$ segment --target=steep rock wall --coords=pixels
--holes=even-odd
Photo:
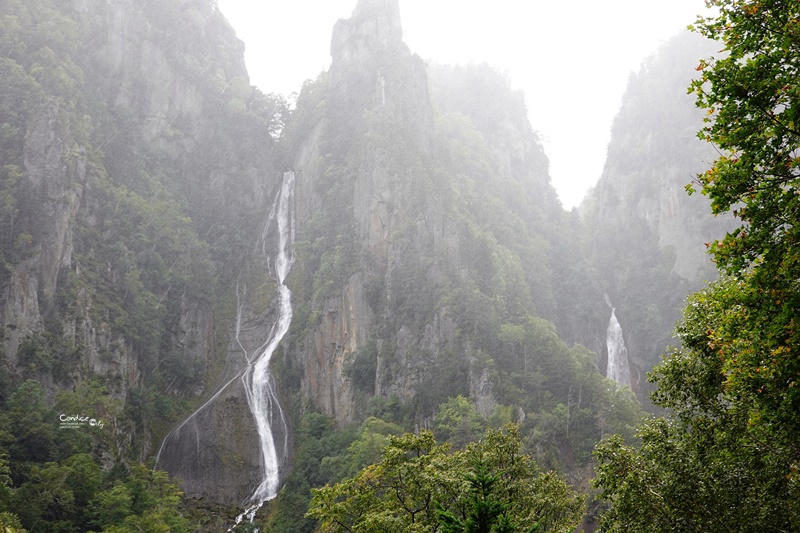
[[[4,267],[0,273],[0,339],[6,365],[13,379],[34,378],[46,384],[48,400],[88,379],[102,383],[115,399],[129,404],[125,422],[120,420],[118,440],[126,445],[108,453],[121,461],[144,460],[155,451],[154,436],[160,437],[186,406],[206,395],[226,364],[227,322],[233,320],[230,302],[235,299],[236,277],[247,267],[265,215],[266,198],[278,181],[277,160],[270,131],[278,111],[275,102],[249,86],[243,59],[243,47],[213,2],[194,0],[178,2],[77,0],[52,6],[40,2],[12,7],[11,16],[21,24],[9,26],[8,38],[26,46],[10,47],[1,64],[14,81],[16,138],[4,137],[0,149],[13,172],[0,188],[14,210],[1,216]]]
[[[86,159],[80,148],[74,146],[69,132],[59,125],[59,105],[53,102],[34,117],[23,147],[24,163],[21,187],[24,197],[36,199],[38,206],[26,215],[26,223],[31,232],[28,237],[31,257],[16,266],[5,289],[0,321],[8,332],[4,348],[10,364],[15,367],[18,362],[17,353],[21,339],[42,327],[40,307],[51,308],[54,303],[59,273],[71,266],[73,223],[80,205],[86,175]]]
[[[346,375],[348,366],[358,356],[375,358],[369,393],[411,398],[431,366],[421,355],[418,328],[427,326],[402,322],[415,319],[410,314],[387,331],[386,304],[410,296],[407,285],[416,277],[441,276],[433,258],[444,248],[453,246],[455,239],[446,239],[443,209],[421,193],[426,170],[419,162],[430,156],[433,116],[424,65],[403,43],[397,2],[360,1],[349,19],[336,23],[331,43],[332,67],[323,82],[328,106],[323,118],[318,121],[297,152],[294,165],[298,173],[298,225],[301,232],[312,226],[322,210],[334,211],[339,231],[348,231],[347,235],[331,235],[344,247],[343,239],[350,239],[338,260],[355,262],[344,277],[328,290],[309,295],[317,319],[304,334],[299,358],[304,368],[302,387],[305,394],[341,422],[355,421],[360,415],[351,379]],[[424,343],[436,353],[453,338],[438,338],[429,332]],[[341,204],[330,206],[331,194],[326,185],[335,179],[344,192],[336,198]],[[395,151],[388,149],[383,140],[394,131],[398,136]],[[411,263],[418,263],[414,272],[404,272]],[[417,164],[413,169],[401,163],[402,159]],[[408,151],[412,155],[405,157],[397,151]],[[420,273],[420,262],[429,265]],[[437,322],[439,315],[433,314],[429,319]]]
[[[423,422],[447,396],[471,395],[487,416],[497,403],[487,369],[498,320],[518,320],[536,307],[555,320],[560,312],[550,283],[556,262],[548,241],[555,238],[564,214],[549,183],[546,157],[525,116],[522,96],[511,92],[505,80],[489,68],[456,76],[453,87],[429,79],[424,65],[403,43],[397,1],[361,1],[350,18],[336,23],[331,44],[332,68],[305,87],[284,138],[294,155],[293,164],[298,176],[298,267],[290,282],[300,310],[292,332],[303,394],[343,424],[361,419],[371,396],[396,397],[413,408]]]
[[[702,126],[702,111],[695,108],[692,97],[686,91],[699,58],[717,49],[713,43],[687,31],[671,40],[631,78],[613,127],[603,174],[597,185],[590,193],[581,208],[590,229],[590,253],[600,273],[604,289],[616,308],[633,365],[635,390],[644,387],[644,375],[658,360],[666,346],[674,343],[671,334],[686,295],[716,276],[704,244],[724,234],[731,226],[728,220],[711,216],[708,200],[699,195],[688,196],[684,188],[699,173],[705,170],[716,157],[715,148],[697,138],[697,132]]]

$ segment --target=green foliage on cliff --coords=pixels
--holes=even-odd
[[[99,383],[84,383],[77,392],[62,394],[54,408],[46,407],[44,390],[37,381],[27,380],[12,390],[4,391],[0,412],[0,523],[7,527],[24,528],[30,531],[74,533],[86,531],[123,532],[141,531],[144,527],[151,531],[190,531],[188,521],[182,516],[180,492],[168,479],[164,472],[155,472],[142,464],[125,468],[120,465],[102,472],[97,450],[121,452],[112,445],[125,418],[117,404]]]
[[[570,471],[582,482],[595,444],[605,433],[622,431],[629,439],[642,412],[632,394],[620,391],[598,373],[594,354],[573,342],[594,339],[587,322],[596,319],[594,302],[602,305],[602,294],[594,289],[580,236],[583,230],[577,217],[563,212],[548,181],[546,157],[526,118],[524,100],[497,71],[484,67],[431,70],[433,113],[427,114],[427,101],[420,100],[410,118],[398,110],[408,102],[385,101],[365,79],[346,79],[364,92],[354,105],[351,96],[339,94],[337,73],[329,72],[306,84],[284,132],[285,146],[298,151],[298,158],[310,157],[298,178],[306,203],[299,212],[297,258],[290,282],[297,305],[291,333],[303,350],[311,351],[324,321],[336,316],[344,287],[357,289],[347,302],[372,317],[366,343],[344,357],[342,373],[353,388],[357,420],[365,420],[379,403],[395,398],[402,417],[386,419],[407,429],[430,419],[438,436],[462,448],[479,437],[487,426],[497,426],[500,421],[520,421],[525,448],[549,467]],[[404,77],[386,93],[411,98],[415,81]],[[324,464],[353,465],[353,459],[332,452]],[[468,397],[482,396],[480,410]],[[293,493],[300,485],[290,480],[287,485]],[[361,309],[360,289],[369,309]],[[402,379],[412,390],[398,390]],[[558,290],[571,297],[555,298]]]
[[[3,28],[0,44],[3,54],[0,62],[0,156],[0,284],[6,280],[13,265],[32,256],[35,229],[29,212],[41,208],[40,191],[27,191],[22,180],[25,167],[24,141],[33,123],[47,106],[59,109],[59,128],[80,130],[81,117],[76,113],[77,96],[83,82],[81,69],[73,62],[72,55],[78,46],[78,34],[75,21],[69,18],[60,7],[42,1],[26,2],[11,0],[0,5],[0,24]]]
[[[498,406],[491,417],[483,418],[478,412],[474,402],[462,396],[452,398],[438,406],[431,422],[432,432],[414,437],[405,434],[404,439],[433,439],[434,433],[441,444],[436,447],[437,453],[445,454],[452,453],[460,459],[444,463],[435,461],[427,472],[419,474],[430,478],[430,483],[445,483],[444,478],[457,480],[463,490],[458,515],[462,521],[467,517],[471,504],[468,476],[477,474],[471,462],[480,446],[494,447],[496,438],[507,444],[512,441],[516,453],[535,471],[542,467],[557,468],[566,473],[576,472],[585,464],[591,449],[599,438],[595,424],[588,417],[595,416],[606,432],[622,433],[630,439],[633,433],[632,425],[641,415],[640,407],[630,392],[607,388],[608,396],[596,401],[604,402],[599,413],[587,413],[573,405],[557,404],[552,410],[542,409],[508,434],[508,424],[518,417],[520,409]],[[277,533],[287,532],[313,532],[319,525],[317,521],[331,518],[319,509],[302,518],[309,505],[314,506],[309,493],[328,485],[330,494],[349,494],[353,483],[381,465],[409,424],[409,409],[400,407],[398,400],[375,398],[370,404],[371,412],[381,413],[386,419],[370,416],[358,427],[337,429],[329,418],[315,413],[305,414],[297,431],[298,446],[293,469],[274,505],[274,512],[268,515],[262,525]],[[563,483],[556,474],[550,473],[546,477],[554,483]],[[437,507],[432,503],[429,520],[437,519]],[[541,502],[534,504],[527,502],[525,509],[537,509]],[[571,474],[574,483],[582,482],[581,477]],[[576,499],[574,512],[584,507]],[[368,512],[352,508],[347,513]],[[545,520],[540,531],[551,531],[546,526]],[[549,495],[555,498],[560,489]],[[516,512],[525,512],[519,505]],[[345,508],[352,504],[342,501]],[[569,451],[572,445],[576,452]]]
[[[661,531],[672,528],[689,531],[795,531],[800,525],[796,502],[800,499],[797,471],[797,432],[793,426],[789,396],[783,396],[785,410],[772,408],[762,403],[761,395],[770,393],[766,390],[747,391],[738,385],[739,376],[757,380],[765,372],[770,383],[777,383],[769,377],[781,357],[761,347],[762,329],[754,331],[741,327],[751,289],[735,280],[727,279],[692,297],[679,330],[683,348],[670,353],[651,378],[659,386],[653,398],[656,404],[670,410],[668,416],[651,420],[637,430],[642,446],[633,447],[618,436],[607,439],[596,450],[598,465],[596,484],[603,492],[602,497],[611,503],[611,508],[603,518],[606,531]],[[766,361],[740,374],[748,354],[762,354]]]
[[[0,4],[0,289],[3,323],[0,332],[0,401],[3,405],[0,447],[7,453],[14,503],[1,508],[18,514],[23,526],[32,531],[142,530],[191,530],[175,512],[178,494],[162,475],[139,473],[132,465],[147,455],[168,427],[192,405],[223,364],[232,287],[253,253],[252,242],[268,212],[276,165],[275,141],[289,112],[284,98],[263,94],[248,84],[240,44],[212,1],[180,5],[174,2],[146,1],[135,5],[65,4],[41,0],[11,1]],[[89,412],[108,421],[103,431],[60,430],[57,408],[70,415]],[[64,485],[63,479],[81,479],[91,466],[102,467],[101,484]]]
[[[39,260],[46,240],[41,223],[74,198],[62,228],[67,251],[57,258],[56,298],[40,298],[42,324],[29,325],[16,347],[16,367],[0,397],[26,424],[3,418],[11,476],[0,502],[15,500],[23,527],[33,530],[188,530],[186,520],[176,511],[179,495],[161,474],[130,466],[189,407],[222,364],[234,285],[248,275],[256,237],[269,207],[276,168],[297,162],[309,146],[318,156],[297,182],[304,194],[291,282],[296,309],[279,381],[285,390],[299,390],[305,367],[293,357],[314,342],[313,334],[347,285],[364,292],[361,313],[372,317],[366,343],[339,368],[354,390],[356,427],[341,430],[294,398],[297,432],[294,469],[269,519],[273,531],[312,531],[315,523],[304,516],[311,488],[359,476],[387,457],[384,446],[405,430],[428,423],[458,451],[440,454],[452,499],[426,511],[429,524],[448,519],[452,531],[479,515],[484,502],[504,525],[565,524],[577,512],[575,497],[555,475],[540,474],[520,447],[547,466],[575,473],[587,465],[592,444],[607,432],[626,434],[641,412],[631,394],[617,389],[598,374],[593,354],[574,342],[591,342],[599,292],[594,288],[577,217],[563,212],[548,181],[546,156],[527,119],[524,100],[501,75],[484,65],[432,74],[433,110],[419,59],[381,54],[381,98],[369,75],[346,80],[328,72],[306,85],[292,114],[282,96],[264,95],[248,85],[238,44],[212,2],[111,4],[88,10],[36,0],[11,0],[0,6],[0,49],[9,51],[0,61],[0,288],[5,289],[22,268]],[[32,181],[25,159],[26,141],[35,129],[63,172],[43,186]],[[71,413],[87,410],[113,421],[114,431],[60,433],[49,404]],[[539,482],[556,491],[568,519],[532,515]],[[518,461],[531,488],[512,484],[498,468],[506,460]],[[483,444],[474,444],[486,428],[519,420],[522,436],[491,433]],[[67,392],[44,395],[31,380],[12,388],[29,376]]]
[[[666,43],[631,76],[613,125],[603,174],[580,208],[587,221],[587,248],[598,277],[599,289],[608,295],[625,334],[626,345],[642,378],[659,360],[663,352],[674,343],[672,333],[687,295],[703,287],[705,282],[716,278],[716,272],[702,245],[731,227],[729,218],[712,216],[705,198],[685,196],[683,189],[692,176],[706,168],[715,155],[711,147],[697,139],[696,130],[702,126],[702,115],[685,89],[695,72],[698,57],[717,49],[717,44],[689,32],[682,32]],[[652,390],[650,386],[641,379],[642,397]]]
[[[114,391],[128,397],[126,413],[135,420],[134,447],[151,438],[149,431],[163,432],[215,370],[216,320],[224,324],[227,310],[222,292],[231,285],[252,252],[250,241],[262,221],[274,165],[273,138],[282,129],[288,107],[283,97],[262,94],[247,83],[240,44],[214,5],[202,2],[180,8],[176,3],[149,1],[136,8],[121,5],[84,9],[40,0],[10,1],[0,6],[0,73],[0,286],[4,291],[17,279],[11,299],[27,288],[18,278],[37,277],[37,305],[22,318],[35,323],[13,323],[21,317],[6,317],[8,329],[4,339],[19,362],[12,378],[51,376],[57,387],[72,386],[98,373]],[[57,272],[55,297],[42,296],[45,268]],[[115,11],[125,23],[113,31],[108,29]],[[117,45],[131,52],[117,54]]]
[[[540,148],[525,120],[523,130],[531,136],[515,155],[533,166],[533,175],[519,175],[499,163],[488,139],[476,124],[477,119],[454,110],[434,117],[431,152],[413,135],[418,123],[388,119],[381,110],[352,110],[344,117],[334,89],[324,77],[304,89],[287,130],[291,136],[321,128],[320,150],[319,175],[312,176],[319,203],[300,225],[296,281],[298,302],[321,301],[336,294],[354,273],[363,274],[370,308],[382,319],[377,338],[390,336],[405,326],[417,336],[437,315],[451,317],[457,322],[459,342],[468,340],[488,354],[497,349],[495,340],[501,323],[523,321],[534,309],[559,321],[565,314],[557,310],[551,291],[552,270],[562,263],[551,252],[559,221],[547,221],[545,210],[557,211],[555,197],[538,195],[537,182],[545,183],[544,171],[537,169]],[[457,354],[440,353],[427,364],[443,366],[427,374],[435,381],[419,387],[418,414],[424,416],[449,397],[467,393],[467,362]],[[389,235],[372,235],[369,242],[406,253],[392,256],[392,265],[387,269],[385,251],[364,248],[364,213],[353,219],[354,186],[373,179],[385,190],[373,193],[387,196],[381,221]],[[492,103],[468,100],[476,117],[493,113],[480,105],[509,109],[494,126],[482,125],[499,135],[510,116],[516,122],[521,100],[515,93],[505,101],[505,92],[499,92]],[[365,352],[357,355],[351,368],[360,388],[369,391],[384,377],[366,374],[372,368]],[[295,328],[313,327],[321,315],[300,307]],[[442,234],[431,241],[431,235],[421,230],[423,221]],[[393,369],[390,349],[376,355]],[[384,184],[379,181],[384,174],[395,176]],[[471,85],[457,81],[458,89],[464,91]],[[505,80],[499,82],[509,94]],[[417,119],[425,121],[423,109]]]
[[[529,317],[521,324],[504,324],[500,336],[501,343],[495,351],[497,356],[486,362],[496,380],[497,397],[502,404],[515,406],[527,415],[521,425],[526,431],[526,444],[549,466],[571,469],[588,464],[595,443],[605,434],[620,433],[629,438],[633,436],[633,429],[644,414],[638,402],[628,388],[620,388],[599,374],[595,365],[595,354],[578,345],[568,348],[558,336],[553,324],[541,319]]]

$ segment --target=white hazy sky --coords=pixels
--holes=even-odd
[[[539,132],[550,160],[551,179],[566,209],[576,206],[601,175],[612,122],[631,72],[637,71],[641,61],[658,50],[659,46],[707,11],[702,0],[399,0],[405,41],[423,60],[449,64],[488,63],[506,73],[513,87],[525,93],[531,125]],[[246,46],[246,60],[252,83],[265,92],[288,94],[299,91],[305,79],[313,79],[330,64],[329,46],[332,28],[337,19],[349,17],[358,0],[217,0],[220,8]]]

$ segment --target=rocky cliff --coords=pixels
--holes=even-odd
[[[685,189],[698,173],[703,172],[717,156],[714,147],[696,137],[702,125],[703,112],[695,108],[693,97],[686,93],[699,59],[714,52],[719,46],[687,31],[667,43],[631,77],[618,114],[614,122],[603,175],[580,208],[590,231],[592,259],[599,269],[604,290],[617,310],[635,370],[634,387],[643,386],[644,375],[660,357],[665,347],[671,343],[671,329],[678,318],[685,296],[715,277],[715,270],[706,251],[705,243],[723,235],[731,227],[731,221],[711,216],[709,202],[699,194],[689,196]]]
[[[360,1],[349,20],[342,20],[333,28],[331,69],[302,92],[287,137],[296,147],[293,165],[298,174],[299,277],[294,278],[295,293],[307,306],[293,329],[304,395],[344,423],[364,415],[364,399],[373,395],[397,397],[420,404],[420,417],[449,395],[470,394],[488,411],[495,402],[482,362],[486,342],[479,340],[481,323],[521,316],[536,305],[556,316],[550,282],[552,259],[548,244],[562,211],[549,184],[546,156],[525,117],[523,100],[491,69],[444,71],[439,80],[429,81],[424,63],[403,44],[397,1]]]
[[[14,379],[33,378],[47,385],[49,399],[86,381],[96,381],[127,407],[118,413],[121,448],[107,451],[117,460],[145,459],[155,452],[155,441],[189,404],[198,400],[225,365],[228,324],[233,320],[229,303],[235,299],[235,280],[250,256],[279,176],[269,129],[279,111],[275,101],[250,88],[242,57],[243,47],[214,5],[206,1],[158,2],[114,2],[79,0],[54,6],[46,2],[4,3],[4,78],[9,86],[2,101],[3,155],[2,272],[0,276],[0,320],[6,370]]]

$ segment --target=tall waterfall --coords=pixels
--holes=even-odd
[[[612,307],[612,311],[607,331],[607,349],[608,353],[607,368],[607,377],[614,380],[619,386],[630,386],[630,376],[628,354],[624,342],[622,329],[615,315],[615,308]],[[606,301],[611,305],[606,296]]]
[[[247,302],[247,287],[237,288],[237,311],[235,329],[231,332],[233,339],[229,353],[229,371],[216,392],[169,433],[162,443],[155,464],[182,480],[185,493],[208,494],[225,487],[243,503],[244,510],[237,520],[238,525],[245,517],[252,522],[256,512],[265,502],[275,497],[280,487],[280,474],[288,455],[288,424],[277,398],[269,366],[273,354],[289,328],[292,317],[291,293],[285,282],[293,262],[294,222],[294,172],[287,172],[265,223],[255,253],[264,259],[265,274],[274,276],[277,287],[277,314],[273,323],[269,323],[264,310],[254,310]],[[252,415],[252,422],[241,418],[248,410]],[[277,250],[271,249],[277,235]]]
[[[281,462],[276,449],[273,427],[276,421],[283,426],[281,433],[287,440],[286,421],[275,392],[269,365],[272,355],[289,328],[292,317],[291,292],[284,282],[294,260],[292,246],[294,239],[294,172],[285,172],[281,189],[264,230],[261,242],[265,243],[271,221],[277,221],[279,239],[277,255],[275,259],[275,274],[278,285],[279,301],[279,312],[276,322],[273,326],[265,346],[252,357],[248,355],[248,364],[241,378],[247,395],[247,401],[254,418],[260,442],[262,475],[262,480],[250,498],[250,505],[237,519],[237,524],[246,516],[252,522],[256,511],[267,501],[275,497],[279,489],[279,469]],[[277,412],[280,420],[274,420],[272,415]],[[288,446],[288,442],[284,442],[284,451]]]

